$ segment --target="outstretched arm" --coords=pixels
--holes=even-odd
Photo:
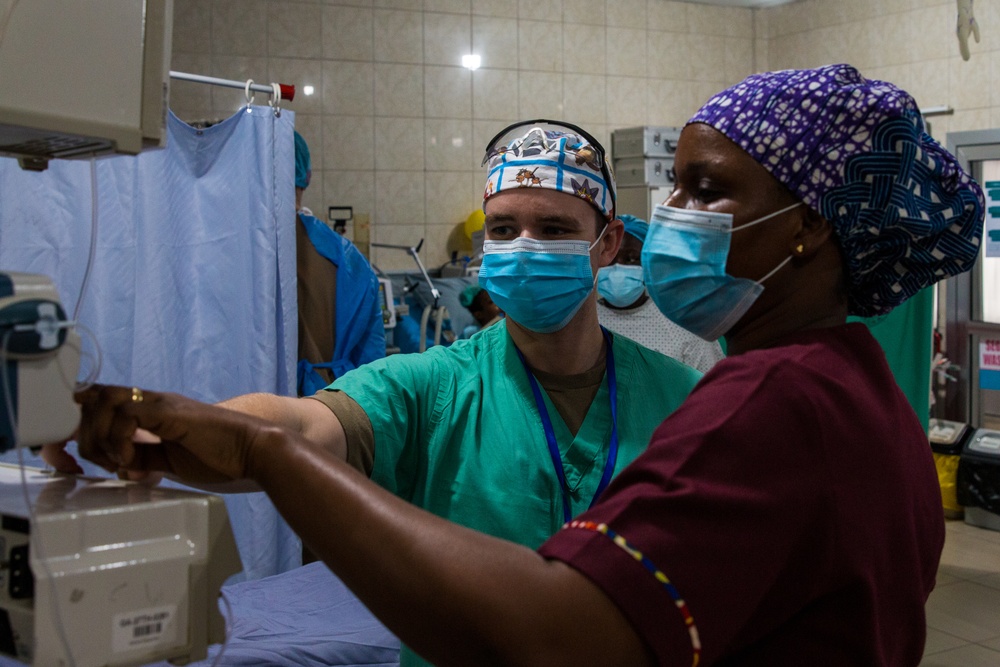
[[[216,404],[220,407],[276,424],[291,432],[299,434],[304,438],[325,449],[333,456],[341,460],[346,460],[347,450],[345,432],[338,418],[328,407],[317,400],[286,397],[263,393],[253,393],[235,397]],[[146,478],[149,471],[122,468],[118,462],[79,437],[81,455],[113,473],[117,472],[120,476],[140,480]],[[170,478],[213,493],[230,493],[253,492],[262,490],[250,479],[207,481],[198,482],[167,473]],[[83,470],[72,456],[65,451],[65,443],[43,446],[42,456],[44,460],[58,471],[73,474],[82,474]],[[135,439],[155,443],[158,438],[140,429]],[[150,479],[157,480],[159,475],[150,475]]]
[[[546,560],[529,549],[463,528],[413,507],[370,482],[327,449],[301,437],[298,433],[254,418],[173,395],[147,392],[141,401],[133,401],[128,389],[104,388],[79,397],[85,408],[80,441],[128,469],[163,470],[185,479],[221,481],[249,477],[268,493],[281,513],[302,538],[387,626],[411,647],[437,664],[652,664],[651,655],[617,607],[588,579],[563,563]],[[132,435],[138,426],[157,434],[163,441],[155,445],[132,445]]]
[[[347,449],[345,432],[338,418],[326,405],[319,401],[308,398],[285,397],[264,393],[253,393],[235,397],[216,404],[221,407],[272,422],[291,432],[296,433],[328,450],[332,455],[340,460],[346,460]]]

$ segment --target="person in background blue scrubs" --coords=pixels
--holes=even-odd
[[[296,239],[299,324],[297,386],[299,396],[312,395],[345,373],[366,363],[385,356],[385,336],[376,275],[367,260],[354,245],[302,206],[302,196],[311,179],[311,162],[308,146],[299,133],[295,131]]]

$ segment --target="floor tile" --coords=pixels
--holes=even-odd
[[[927,624],[929,628],[935,629],[971,642],[978,642],[991,640],[1000,636],[1000,590],[969,581],[962,581],[948,585],[937,587],[932,593],[926,606]],[[1000,665],[1000,660],[992,666]]]
[[[991,574],[983,577],[974,579],[975,583],[977,583],[995,588],[1000,589],[1000,574]]]
[[[982,528],[964,523],[964,521],[948,521],[946,525],[949,531],[974,537],[978,539],[995,543],[1000,544],[1000,531]]]
[[[941,566],[937,574],[936,579],[935,588],[948,585],[962,581],[969,580],[969,576],[963,577],[958,576],[948,573],[947,567]]]
[[[937,585],[926,606],[928,628],[923,667],[1000,667],[1000,532],[969,525],[961,521],[948,521],[946,525],[946,540],[937,577]]]
[[[1000,663],[1000,651],[994,651],[986,647],[974,644],[970,644],[961,647],[926,656],[921,663],[921,667],[997,667]]]
[[[926,656],[963,646],[970,643],[966,640],[932,628],[928,628],[924,654]]]
[[[968,580],[975,580],[984,578],[994,574],[1000,574],[1000,541],[996,537],[1000,533],[972,526],[956,521],[952,521],[947,524],[945,545],[941,557],[940,573]]]

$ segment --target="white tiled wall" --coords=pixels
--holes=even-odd
[[[847,61],[869,76],[890,79],[911,91],[922,106],[954,106],[955,115],[933,119],[934,134],[942,138],[946,131],[1000,127],[1000,87],[987,84],[1000,74],[1000,2],[976,3],[984,41],[972,45],[973,59],[964,63],[957,53],[954,0],[803,0],[774,8],[755,10],[656,0],[176,0],[173,69],[230,78],[295,84],[298,97],[286,106],[297,112],[297,127],[311,146],[314,176],[304,202],[321,216],[329,205],[349,205],[372,216],[373,240],[408,245],[426,239],[422,254],[429,267],[445,262],[451,233],[481,201],[482,187],[481,153],[486,142],[507,123],[531,117],[555,117],[581,124],[606,143],[614,128],[648,124],[679,125],[711,94],[755,71]],[[174,81],[170,106],[187,120],[228,116],[244,102],[241,92]],[[375,250],[373,258],[382,269],[413,268],[405,253]],[[471,50],[482,57],[482,68],[474,72],[460,68],[460,56]],[[316,87],[312,97],[301,94],[305,83]]]
[[[981,43],[970,40],[971,60],[961,60],[956,34],[956,6],[953,0],[806,0],[757,13],[757,39],[767,49],[758,51],[759,62],[769,69],[810,66],[831,62],[848,62],[859,68],[866,76],[890,80],[909,91],[921,107],[949,106],[955,110],[953,115],[931,117],[932,133],[941,141],[949,131],[978,130],[1000,126],[1000,89],[994,84],[1000,72],[1000,2],[975,3],[975,13],[982,28]]]
[[[447,260],[448,241],[456,242],[455,228],[481,203],[483,173],[480,165],[485,144],[504,125],[529,117],[556,117],[580,124],[606,142],[613,128],[649,124],[680,125],[708,95],[754,71],[754,16],[752,10],[724,9],[663,0],[326,0],[176,0],[173,69],[229,78],[295,84],[298,97],[285,105],[297,113],[297,128],[311,146],[314,175],[304,203],[321,216],[329,205],[349,205],[372,216],[374,241],[408,245],[426,239],[422,255],[430,267]],[[183,119],[222,118],[244,103],[239,91],[174,81],[170,104]],[[374,250],[374,260],[382,269],[413,268],[403,252]],[[471,50],[482,57],[482,68],[472,73],[460,66],[460,57]],[[301,91],[304,84],[315,86],[315,95],[306,98]]]

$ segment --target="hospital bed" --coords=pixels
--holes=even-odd
[[[254,665],[320,667],[327,665],[389,667],[399,664],[399,640],[376,619],[369,611],[324,564],[316,562],[275,576],[223,587],[222,593],[232,609],[232,620],[227,645],[211,645],[205,661],[190,664],[200,667],[216,665],[231,667]],[[170,667],[169,663],[162,662],[151,667]],[[222,657],[215,661],[221,649]],[[225,613],[224,603],[219,607]]]

